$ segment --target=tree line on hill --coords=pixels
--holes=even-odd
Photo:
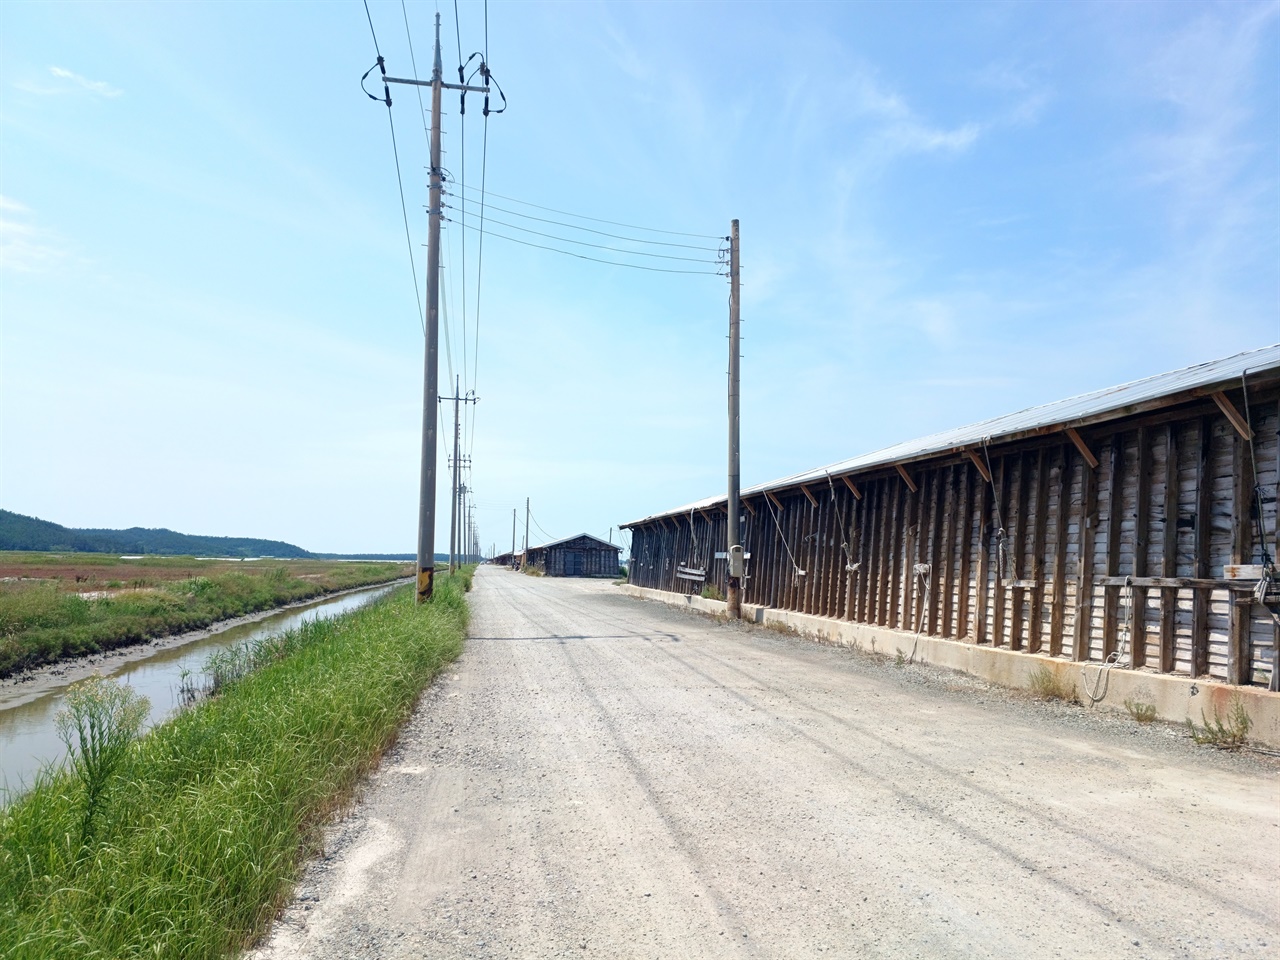
[[[250,538],[189,535],[163,528],[155,529],[135,527],[122,530],[68,528],[56,523],[0,509],[0,550],[15,551],[110,553],[128,555],[167,555],[247,558],[254,557],[305,559],[414,560],[414,554],[348,554],[314,553],[284,541]],[[437,554],[437,560],[449,558]]]

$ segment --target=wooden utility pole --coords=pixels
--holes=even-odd
[[[740,344],[739,221],[735,218],[731,223],[729,273],[730,285],[729,320],[728,425],[727,558],[728,562],[727,593],[728,616],[732,619],[741,619],[742,582],[745,572],[745,565],[739,530],[740,512]]]
[[[417,559],[417,603],[431,599],[433,592],[437,438],[436,431],[438,395],[438,319],[441,205],[441,100],[443,88],[489,94],[489,86],[475,87],[443,82],[440,40],[440,16],[437,12],[435,20],[435,37],[433,70],[431,81],[390,77],[384,77],[384,82],[431,87],[430,167],[429,184],[429,221],[427,269],[426,339],[424,365],[424,386]]]

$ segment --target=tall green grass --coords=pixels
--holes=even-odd
[[[313,622],[277,641],[246,652],[252,668],[226,680],[219,693],[135,742],[97,803],[93,833],[84,841],[84,785],[67,769],[43,775],[28,793],[0,813],[0,956],[7,958],[213,958],[226,956],[259,935],[286,897],[304,856],[314,848],[323,821],[348,798],[360,777],[374,766],[410,713],[422,688],[462,650],[471,570],[438,581],[433,603],[416,608],[412,588],[399,589],[380,602],[334,620]]]
[[[283,565],[249,573],[229,572],[170,581],[142,581],[146,585],[105,596],[84,597],[58,583],[11,584],[0,590],[0,677],[31,667],[143,641],[148,638],[201,628],[222,619],[269,609],[337,590],[386,581],[404,575],[404,564],[346,564],[311,576],[297,576]]]

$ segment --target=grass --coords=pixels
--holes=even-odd
[[[1125,699],[1124,704],[1127,711],[1134,720],[1141,724],[1147,724],[1153,722],[1158,715],[1155,705],[1144,701],[1133,699]]]
[[[1245,745],[1252,723],[1242,698],[1238,695],[1233,695],[1229,703],[1226,720],[1221,717],[1219,710],[1215,707],[1213,720],[1208,719],[1202,710],[1203,727],[1198,729],[1189,717],[1186,721],[1187,727],[1195,743],[1232,751],[1238,750]]]
[[[411,586],[343,617],[315,622],[248,651],[249,669],[227,679],[218,693],[129,745],[94,801],[92,829],[82,843],[87,784],[74,767],[43,773],[28,792],[0,813],[0,955],[13,960],[148,957],[216,958],[228,956],[260,935],[287,896],[304,857],[315,850],[324,821],[347,801],[360,778],[375,765],[431,679],[460,652],[467,622],[465,598],[471,570],[438,580],[432,604],[415,607]]]
[[[412,566],[393,562],[349,563],[305,560],[244,562],[204,561],[193,558],[146,557],[135,561],[92,555],[7,554],[0,558],[0,640],[0,678],[31,667],[140,642],[146,639],[201,628],[219,620],[265,610],[340,590],[386,581],[411,574]]]
[[[707,584],[702,588],[701,595],[702,598],[716,601],[722,601],[725,599],[724,595],[718,587],[714,584]]]
[[[1064,680],[1053,670],[1046,666],[1040,666],[1031,672],[1028,679],[1031,691],[1038,697],[1045,700],[1060,700],[1069,702],[1075,699],[1076,693],[1074,685]]]

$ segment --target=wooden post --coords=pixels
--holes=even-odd
[[[1120,575],[1119,554],[1121,540],[1124,463],[1124,434],[1115,432],[1110,439],[1110,469],[1107,492],[1108,517],[1106,536],[1106,576],[1113,577]],[[1112,586],[1104,586],[1103,655],[1104,660],[1116,649],[1118,608],[1121,588]]]
[[[1008,574],[1010,566],[1008,562],[1001,564],[998,545],[995,560],[997,568],[994,584],[993,621],[992,643],[994,647],[1000,647],[1004,645],[1006,611],[1005,606],[1005,578]],[[997,522],[1008,524],[1009,455],[1002,455],[999,459],[996,467],[998,474],[996,482],[998,500],[1000,508],[997,514]],[[1008,539],[1008,531],[1005,527],[1005,548],[1007,557],[1011,549]]]
[[[1213,422],[1211,417],[1201,417],[1199,427],[1199,455],[1197,463],[1197,483],[1194,558],[1194,578],[1208,579],[1212,528],[1212,444]],[[1194,589],[1192,634],[1191,675],[1198,678],[1208,672],[1208,610],[1210,597],[1208,588],[1198,587]]]
[[[972,465],[962,463],[959,468],[961,489],[959,497],[958,536],[959,561],[957,611],[954,635],[958,640],[970,636],[969,615],[969,597],[972,550],[972,530],[973,498]]]
[[[1232,564],[1250,563],[1252,550],[1253,528],[1251,514],[1254,486],[1253,464],[1248,442],[1238,434],[1232,437],[1233,451]],[[1228,683],[1237,685],[1248,684],[1251,679],[1251,655],[1249,632],[1251,617],[1251,595],[1230,591],[1230,621],[1228,637]]]
[[[956,515],[957,509],[957,467],[951,466],[945,468],[944,478],[945,490],[943,501],[943,529],[939,551],[940,563],[937,579],[941,608],[938,634],[945,637],[953,637],[954,579],[953,573],[956,554],[956,532],[959,519]]]
[[[1072,452],[1073,446],[1063,445],[1060,449],[1060,460],[1058,498],[1055,520],[1055,539],[1049,650],[1049,656],[1061,656],[1065,615],[1066,557],[1067,552],[1068,522],[1071,504]]]
[[[1134,556],[1132,568],[1134,578],[1147,577],[1148,565],[1151,480],[1151,439],[1146,428],[1142,427],[1137,430],[1137,462],[1136,475]],[[1147,642],[1146,638],[1147,588],[1134,586],[1132,590],[1131,603],[1131,618],[1132,628],[1130,636],[1132,663],[1135,668],[1146,665]]]
[[[1077,558],[1077,581],[1073,637],[1073,659],[1077,661],[1089,660],[1092,623],[1094,554],[1097,522],[1097,481],[1095,472],[1085,457],[1082,466],[1082,493],[1079,519],[1080,543]]]
[[[1030,577],[1034,581],[1028,605],[1029,630],[1028,647],[1031,652],[1039,652],[1042,646],[1045,569],[1044,558],[1048,518],[1049,460],[1043,447],[1037,453],[1035,487],[1036,492],[1033,518],[1032,555]]]
[[[1013,501],[1010,509],[1014,516],[1014,529],[1010,538],[1012,562],[1011,567],[1010,604],[1011,608],[1009,636],[1011,650],[1021,650],[1023,646],[1023,621],[1025,592],[1020,584],[1025,568],[1026,545],[1025,540],[1028,526],[1030,469],[1028,456],[1024,453],[1017,456],[1018,474],[1017,483],[1011,484]]]
[[[1165,524],[1163,532],[1161,574],[1165,578],[1177,577],[1177,551],[1179,506],[1178,429],[1176,424],[1170,422],[1165,429],[1166,452],[1164,509]],[[1170,673],[1176,668],[1176,619],[1177,589],[1165,587],[1161,591],[1160,636],[1160,673]]]
[[[987,638],[988,606],[990,600],[990,591],[988,586],[991,543],[991,507],[994,494],[990,483],[984,483],[977,494],[979,501],[977,571],[975,578],[975,594],[974,639],[976,643],[985,643]]]

